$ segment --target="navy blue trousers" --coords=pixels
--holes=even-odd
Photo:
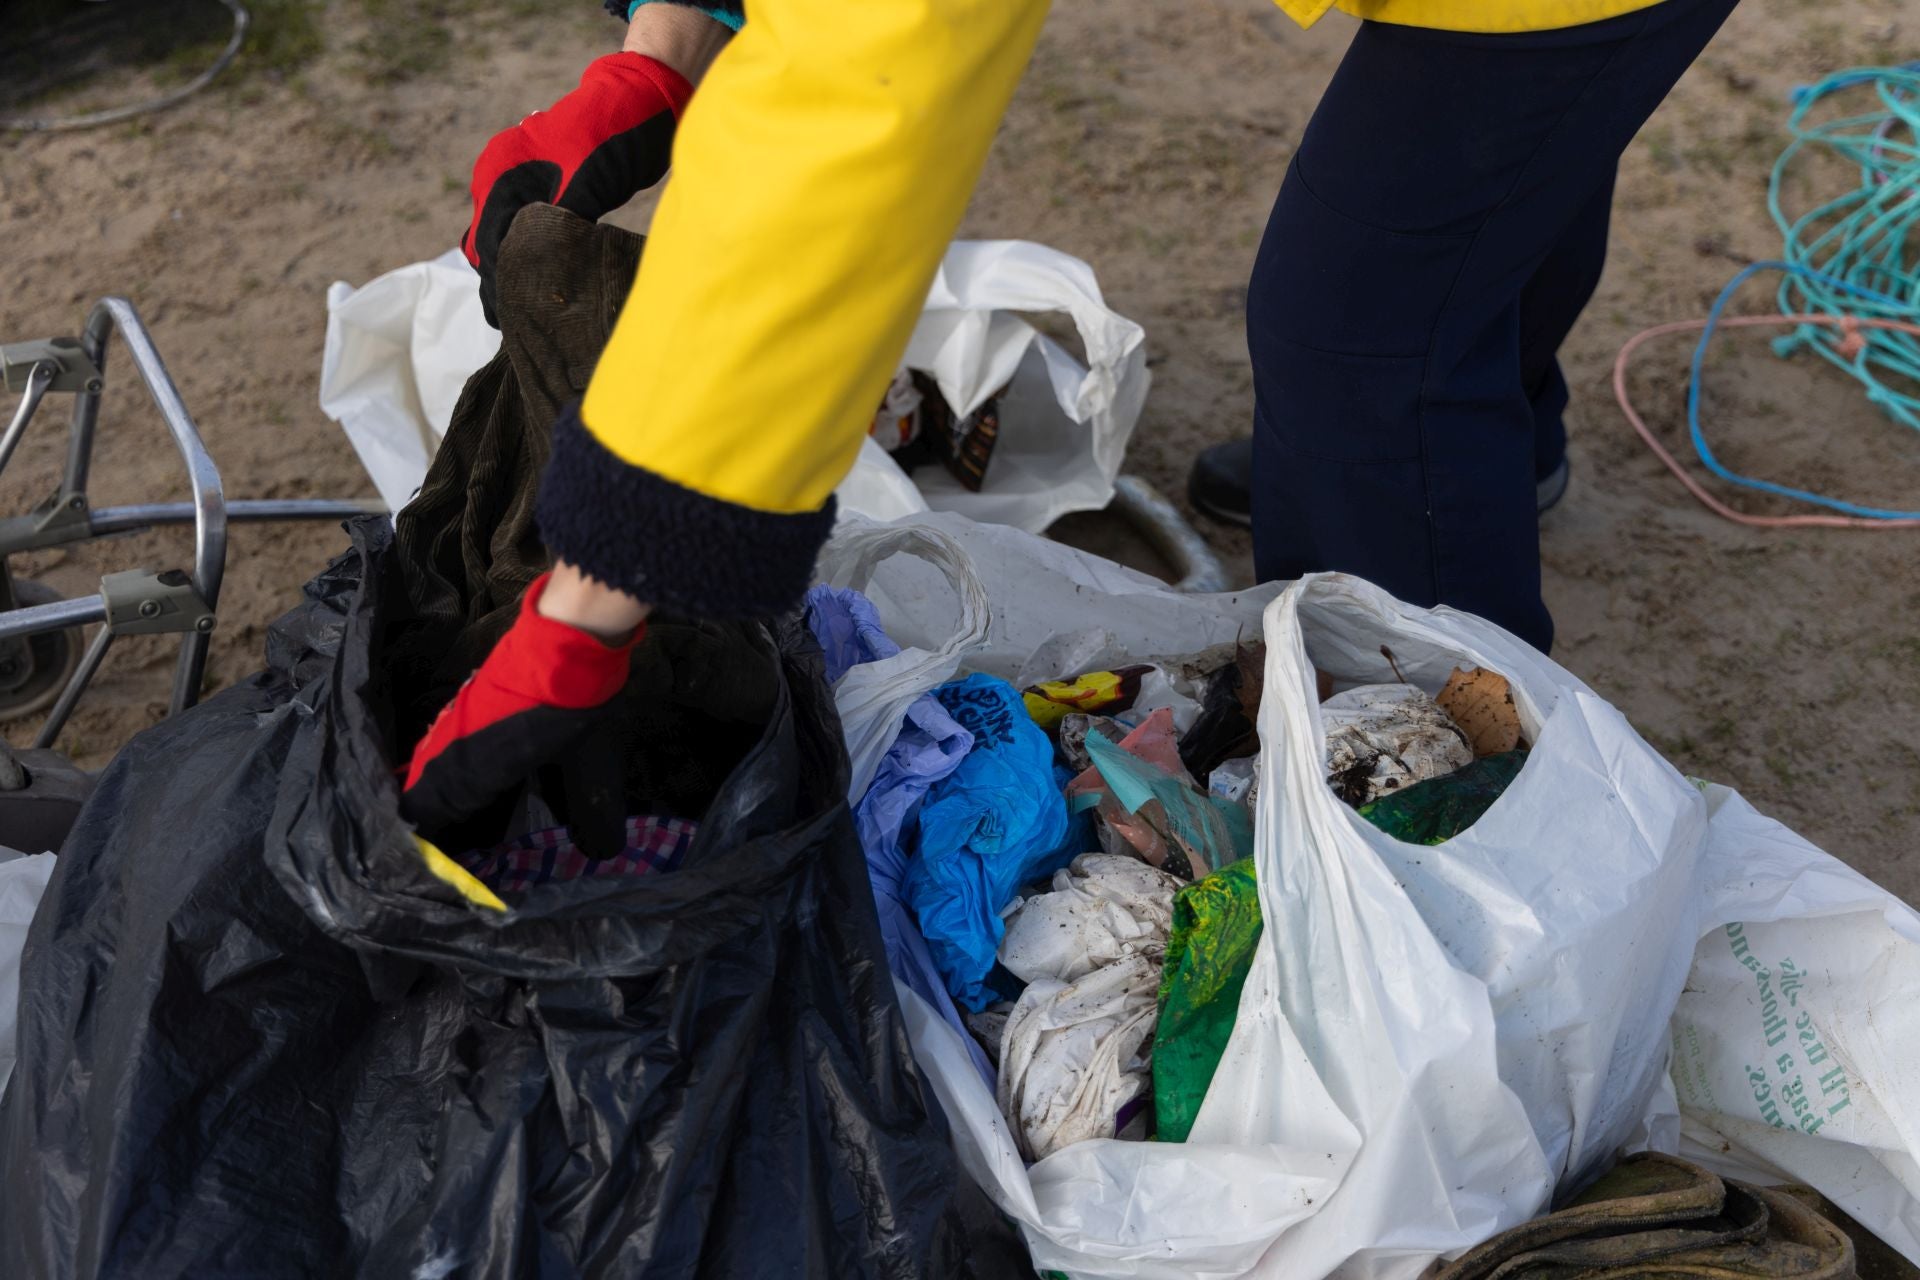
[[[1542,597],[1535,485],[1564,459],[1567,388],[1555,354],[1596,286],[1604,263],[1614,178],[1620,153],[1731,11],[1736,0],[1667,0],[1648,9],[1585,26],[1535,34],[1476,35],[1363,22],[1307,128],[1276,200],[1249,286],[1248,335],[1255,387],[1253,518],[1256,569],[1263,580],[1328,569],[1358,574],[1413,603],[1453,605],[1490,619],[1546,650],[1554,629]]]

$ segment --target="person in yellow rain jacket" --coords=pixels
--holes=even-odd
[[[676,168],[658,208],[640,274],[582,403],[559,421],[537,515],[557,568],[528,591],[521,618],[412,753],[403,806],[425,834],[457,826],[561,748],[620,685],[651,606],[709,617],[771,615],[797,604],[833,517],[831,493],[855,460],[1049,7],[1043,0],[751,0],[608,0],[630,22],[624,49],[594,62],[573,92],[493,139],[477,164],[467,249],[490,309],[492,259],[517,209],[544,200],[597,219]],[[1256,392],[1254,437],[1201,458],[1190,489],[1202,510],[1251,520],[1263,578],[1334,568],[1366,576],[1405,599],[1477,611],[1545,649],[1553,632],[1540,592],[1537,513],[1564,485],[1563,383],[1554,354],[1595,286],[1604,257],[1614,172],[1622,150],[1732,9],[1732,0],[1278,0],[1305,27],[1336,6],[1363,20],[1289,167],[1253,271],[1247,317]],[[1169,3],[1168,23],[1205,21],[1200,11]]]

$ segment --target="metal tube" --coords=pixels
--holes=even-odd
[[[1115,479],[1114,509],[1125,517],[1164,555],[1181,577],[1172,584],[1177,591],[1192,593],[1218,593],[1230,589],[1225,568],[1207,543],[1156,488],[1139,476],[1123,475]]]
[[[195,424],[135,308],[126,298],[109,296],[98,302],[86,330],[91,336],[103,313],[119,330],[130,355],[164,420],[188,471],[195,516],[195,556],[192,577],[194,587],[209,609],[216,610],[224,572],[227,536],[226,508],[220,476]],[[172,710],[175,714],[195,704],[204,673],[209,636],[195,631],[183,638],[173,689]]]
[[[107,605],[101,596],[90,596],[0,612],[0,639],[8,639],[98,622],[104,622],[107,616]]]
[[[204,632],[189,632],[182,639],[180,655],[176,668],[169,714],[176,715],[195,705],[203,681],[211,636]]]
[[[378,499],[294,499],[290,500],[235,500],[225,504],[228,523],[278,521],[348,519],[358,516],[387,514],[387,507]],[[187,523],[197,519],[197,512],[192,503],[156,503],[99,508],[90,513],[90,529],[95,536],[123,533],[159,525]]]
[[[3,437],[0,437],[0,472],[4,470],[24,433],[28,423],[42,401],[58,370],[51,361],[41,361],[30,370],[26,388]]]
[[[48,749],[53,746],[85,689],[98,670],[113,640],[114,632],[110,627],[102,626],[97,630],[73,676],[62,691],[35,739],[34,746],[38,749]]]
[[[98,303],[87,327],[90,335],[103,312],[118,329],[130,355],[166,425],[187,468],[196,516],[194,586],[210,609],[217,607],[225,560],[226,524],[224,495],[219,473],[199,434],[195,424],[135,308],[125,297],[106,297]]]
[[[91,455],[105,380],[107,343],[113,323],[111,315],[100,305],[90,315],[80,340],[83,350],[99,374],[99,381],[76,395],[71,421],[68,457],[62,493],[84,493],[89,478]]]

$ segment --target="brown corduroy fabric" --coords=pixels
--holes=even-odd
[[[1435,1280],[1855,1280],[1854,1248],[1846,1233],[1801,1201],[1779,1191],[1726,1180],[1678,1158],[1649,1153],[1628,1157],[1567,1207],[1492,1238],[1436,1272]]]
[[[551,449],[551,427],[562,408],[582,395],[637,270],[644,241],[639,235],[584,220],[551,206],[535,205],[519,214],[502,248],[498,270],[502,350],[468,382],[420,491],[396,519],[397,543],[418,617],[458,623],[458,644],[446,657],[451,667],[471,670],[511,622],[516,601],[550,560],[534,522],[535,495]]]
[[[551,450],[553,424],[563,408],[583,393],[637,271],[644,238],[543,204],[521,211],[502,247],[497,273],[502,344],[499,354],[469,380],[419,493],[396,517],[396,557],[409,606],[403,633],[387,638],[388,678],[402,747],[416,739],[512,623],[524,588],[552,564],[533,518],[536,494]],[[760,623],[695,621],[655,612],[601,748],[623,756],[630,811],[695,818],[760,732],[775,696],[775,671],[765,660],[765,626]]]

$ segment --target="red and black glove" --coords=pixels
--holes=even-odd
[[[535,113],[491,139],[476,163],[472,181],[473,217],[461,246],[468,260],[481,274],[481,296],[488,322],[498,328],[494,276],[498,251],[517,212],[530,203],[551,203],[594,222],[659,181],[667,172],[677,119],[692,96],[692,84],[666,64],[630,51],[601,57],[587,67],[579,86],[547,111]]]
[[[510,802],[518,788],[550,765],[557,784],[556,809],[572,828],[576,845],[589,856],[604,857],[620,852],[624,828],[620,758],[603,733],[606,707],[627,681],[632,651],[645,627],[623,644],[610,645],[587,632],[539,614],[536,609],[549,577],[545,574],[527,588],[517,620],[437,718],[411,755],[401,802],[402,813],[428,840],[459,850],[498,839],[502,802]]]

